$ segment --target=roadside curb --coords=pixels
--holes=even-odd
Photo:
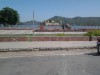
[[[69,50],[82,49],[96,49],[95,45],[94,47],[66,47],[68,48],[64,47],[61,47],[49,48],[50,47],[46,48],[47,47],[41,48],[42,47],[34,48],[12,48],[0,49],[0,52],[14,52],[27,51],[27,52],[32,51],[51,51],[60,50],[64,50],[68,51]]]

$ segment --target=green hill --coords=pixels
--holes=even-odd
[[[58,16],[55,16],[51,18],[47,20],[45,20],[51,22],[52,20],[56,22],[58,22],[62,21],[63,24],[70,23],[68,24],[75,25],[100,25],[100,17],[78,17],[70,18]]]

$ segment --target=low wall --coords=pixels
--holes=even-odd
[[[28,41],[28,38],[26,37],[0,37],[0,42],[7,42],[20,41]]]
[[[57,37],[49,37],[51,36],[47,37],[40,37],[34,36],[36,37],[0,37],[0,42],[11,42],[24,41],[89,41],[89,37],[85,36],[75,36],[77,37],[73,36],[69,36],[61,37],[63,36],[59,37],[61,36]],[[97,39],[97,37],[92,37],[92,41],[96,41]]]

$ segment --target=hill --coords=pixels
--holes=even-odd
[[[70,18],[58,16],[55,16],[51,18],[47,20],[45,20],[51,22],[52,20],[56,22],[61,22],[61,20],[63,24],[70,23],[68,24],[75,25],[100,25],[100,17],[78,17]]]

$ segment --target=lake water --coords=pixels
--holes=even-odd
[[[33,29],[39,29],[40,27],[40,25],[16,25],[10,28],[19,28],[26,29],[24,28]],[[100,26],[82,26],[76,25],[72,25],[71,28],[74,29],[100,29]],[[62,29],[62,27],[60,26],[44,26],[45,29]],[[6,27],[2,26],[0,28],[4,28]]]

